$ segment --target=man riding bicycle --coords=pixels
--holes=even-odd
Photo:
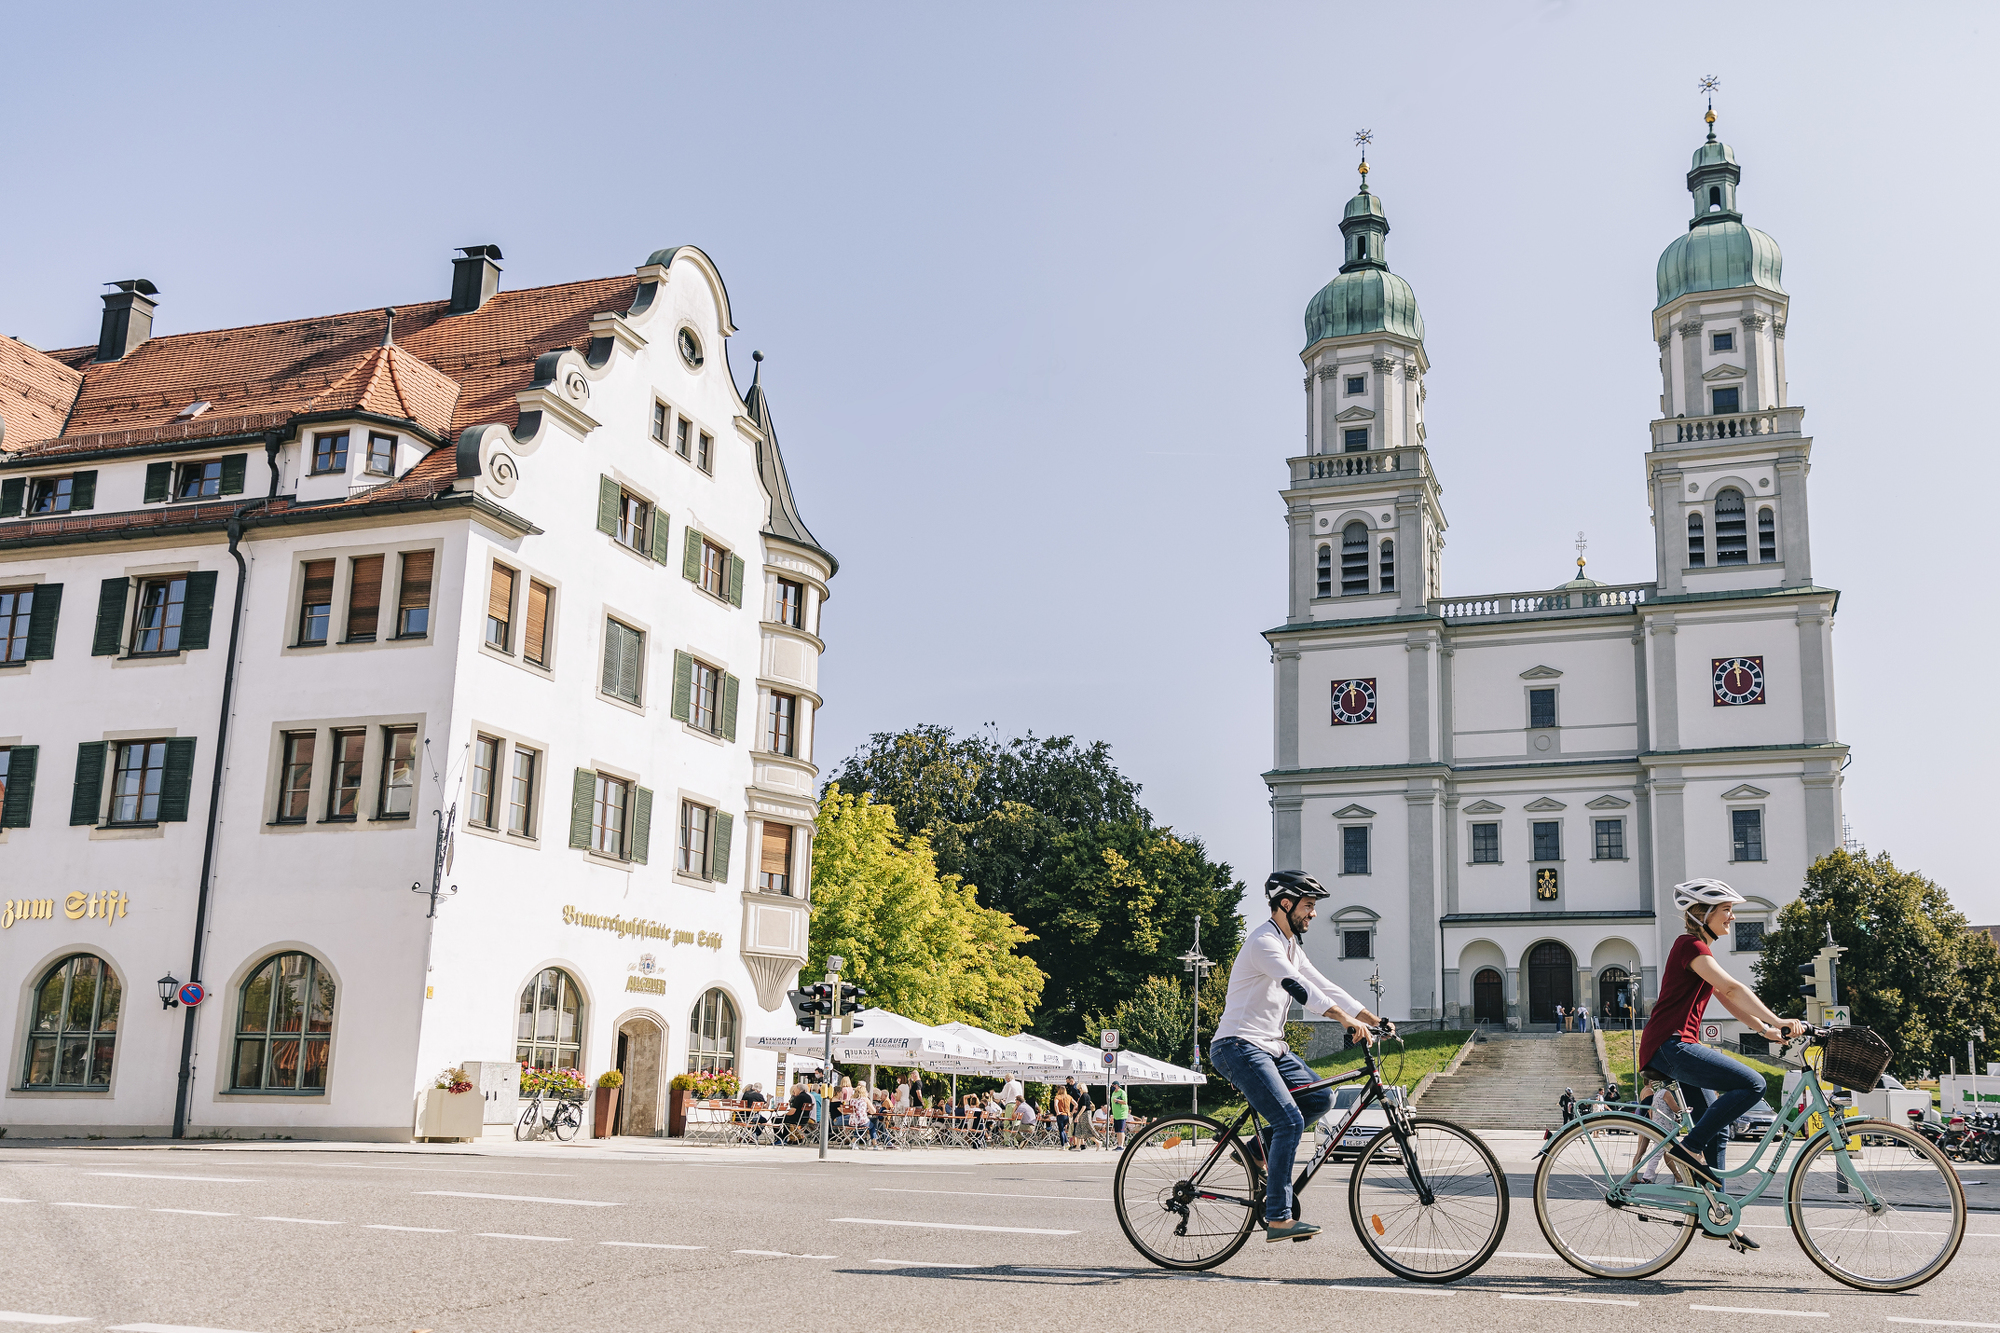
[[[1322,1118],[1331,1107],[1332,1090],[1323,1088],[1295,1095],[1292,1090],[1317,1081],[1314,1072],[1288,1048],[1283,1037],[1290,988],[1303,989],[1305,1007],[1345,1025],[1359,1042],[1372,1040],[1365,1025],[1382,1021],[1311,965],[1299,943],[1327,892],[1314,878],[1299,871],[1277,871],[1267,880],[1265,891],[1272,915],[1249,931],[1231,969],[1224,1011],[1209,1052],[1216,1069],[1232,1082],[1271,1127],[1267,1150],[1265,1220],[1268,1241],[1305,1240],[1321,1228],[1292,1217],[1292,1180],[1295,1157],[1305,1126]]]

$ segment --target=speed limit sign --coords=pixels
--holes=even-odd
[[[1708,1023],[1703,1025],[1702,1032],[1703,1043],[1712,1044],[1719,1042],[1721,1038],[1721,1030],[1719,1024]]]

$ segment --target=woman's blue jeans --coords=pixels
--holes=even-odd
[[[1228,1037],[1213,1041],[1209,1059],[1271,1126],[1267,1155],[1266,1222],[1288,1221],[1292,1214],[1292,1178],[1296,1154],[1305,1126],[1324,1117],[1333,1101],[1332,1090],[1324,1087],[1295,1097],[1291,1089],[1317,1081],[1314,1071],[1289,1050],[1275,1057],[1242,1038]]]
[[[1679,1082],[1688,1100],[1690,1112],[1696,1117],[1694,1128],[1685,1136],[1689,1149],[1703,1153],[1710,1165],[1719,1170],[1724,1168],[1728,1127],[1748,1108],[1763,1099],[1767,1085],[1763,1075],[1720,1052],[1672,1038],[1659,1048],[1649,1063]],[[1704,1090],[1718,1093],[1711,1101]]]

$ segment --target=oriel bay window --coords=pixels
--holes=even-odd
[[[349,437],[347,432],[342,431],[314,435],[311,471],[314,475],[341,472],[346,470]]]
[[[792,580],[778,579],[776,583],[776,620],[780,624],[794,628],[803,628],[803,585]]]
[[[550,968],[539,973],[522,991],[518,1008],[516,1061],[539,1070],[576,1069],[581,1067],[581,1035],[584,1030],[585,1007],[579,986],[571,976],[560,969]]]
[[[763,824],[759,865],[758,888],[764,892],[790,896],[792,892],[791,868],[796,830],[790,825],[768,821]]]
[[[336,986],[315,958],[300,952],[276,954],[259,965],[241,988],[231,1076],[231,1091],[319,1094],[326,1090]]]
[[[770,709],[767,728],[766,749],[773,753],[788,756],[796,755],[796,737],[795,733],[797,698],[790,694],[773,692],[770,697]]]
[[[388,476],[393,474],[394,464],[395,437],[372,431],[368,437],[368,449],[363,471],[371,475]]]
[[[696,729],[731,741],[735,741],[740,684],[740,679],[678,650],[675,655],[675,681],[671,715]]]
[[[121,985],[106,961],[91,954],[76,954],[60,960],[44,974],[35,991],[20,1085],[28,1089],[100,1091],[108,1088],[113,1065],[122,997]]]
[[[612,858],[642,864],[648,861],[653,792],[626,777],[590,769],[576,769],[573,776],[570,846]],[[530,816],[529,805],[533,798],[534,752],[528,751],[531,757],[525,771],[517,767],[514,794],[518,800],[523,831]]]

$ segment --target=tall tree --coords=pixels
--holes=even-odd
[[[1840,1002],[1850,1008],[1854,1023],[1872,1028],[1897,1052],[1893,1068],[1907,1077],[1922,1069],[1941,1070],[1952,1056],[1963,1057],[1970,1028],[1984,1025],[1989,1033],[2000,1033],[2000,954],[1989,935],[1972,932],[1943,887],[1917,873],[1898,869],[1886,852],[1870,857],[1838,850],[1811,864],[1801,896],[1781,910],[1755,967],[1758,994],[1782,1016],[1803,1016],[1801,965],[1812,962],[1831,930],[1834,942],[1846,949],[1837,966]]]

